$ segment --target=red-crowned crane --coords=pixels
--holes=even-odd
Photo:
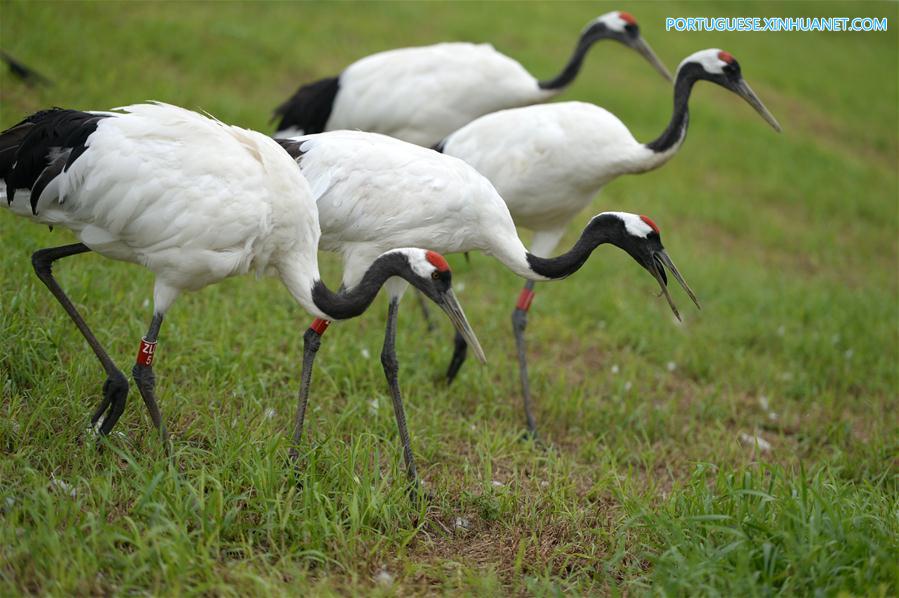
[[[280,117],[276,138],[344,129],[377,132],[428,147],[479,116],[498,110],[544,102],[559,94],[575,79],[591,46],[602,39],[615,40],[639,52],[667,79],[671,80],[670,74],[640,35],[636,20],[629,13],[614,11],[592,20],[582,31],[570,59],[559,74],[550,80],[540,81],[527,72],[521,64],[494,49],[492,45],[457,42],[398,49],[373,54],[354,62],[339,75],[304,85],[290,98],[276,109],[274,118]]]
[[[681,146],[687,134],[689,97],[695,82],[704,80],[720,85],[744,98],[775,130],[780,131],[781,127],[744,80],[738,63],[730,54],[718,49],[709,49],[693,53],[681,63],[675,77],[673,114],[667,127],[657,139],[645,144],[638,142],[618,118],[598,106],[580,102],[565,102],[506,110],[483,116],[452,134],[436,147],[438,151],[462,159],[488,178],[505,201],[516,224],[535,231],[530,250],[541,258],[552,255],[569,222],[590,203],[602,187],[620,175],[641,173],[657,168],[671,159]],[[520,367],[525,404],[530,404],[523,336],[535,283],[527,281],[513,314],[513,327],[519,343]],[[457,337],[455,352],[447,373],[448,380],[452,381],[465,358],[465,343]]]
[[[663,248],[658,228],[645,216],[614,212],[602,213],[591,219],[573,248],[561,256],[548,259],[528,252],[519,238],[507,206],[490,182],[464,161],[379,134],[348,131],[335,131],[279,141],[296,160],[310,185],[317,203],[322,234],[320,248],[341,254],[344,264],[343,284],[352,288],[385,247],[423,242],[443,253],[481,251],[494,257],[514,273],[531,281],[562,279],[576,272],[599,245],[609,243],[622,249],[656,278],[674,313],[678,313],[667,286],[667,267],[693,300],[697,300]],[[398,303],[407,285],[402,281],[388,281],[386,287],[391,296],[382,362],[393,393],[398,394],[397,369],[394,347]],[[315,321],[305,337],[304,366],[312,363],[324,329],[322,321]],[[528,408],[530,432],[536,429]]]
[[[153,365],[158,334],[166,312],[182,291],[194,291],[234,275],[250,272],[277,274],[300,306],[318,318],[347,319],[363,313],[387,279],[403,278],[443,308],[458,329],[481,350],[451,290],[451,274],[443,257],[431,251],[393,248],[372,260],[353,282],[337,293],[326,288],[319,275],[317,256],[320,234],[318,213],[307,182],[289,155],[269,136],[228,125],[187,110],[164,104],[139,104],[108,113],[56,109],[39,112],[0,134],[0,175],[6,182],[4,202],[16,213],[46,225],[69,227],[81,242],[38,251],[32,257],[35,270],[80,330],[106,371],[102,402],[91,419],[102,434],[108,434],[124,410],[129,385],[52,275],[53,261],[93,250],[108,258],[141,264],[155,273],[153,317],[146,336],[142,339],[132,374],[156,427],[165,434],[155,397]],[[407,460],[412,460],[401,403],[394,404]],[[301,393],[298,414],[303,412],[307,396]],[[294,433],[294,445],[299,441],[299,424]]]

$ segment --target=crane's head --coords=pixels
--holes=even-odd
[[[669,81],[673,80],[671,74],[642,37],[636,19],[629,13],[621,11],[613,11],[598,17],[587,25],[582,32],[580,43],[588,46],[603,39],[609,39],[617,41],[633,49],[650,62],[657,71]]]
[[[685,58],[678,67],[677,80],[687,79],[698,80],[706,80],[717,84],[737,94],[745,100],[779,133],[782,129],[780,124],[765,106],[743,78],[739,64],[731,54],[719,49],[714,48],[699,51]]]
[[[442,255],[437,252],[415,248],[397,249],[393,252],[402,255],[408,263],[408,270],[404,269],[403,276],[409,283],[438,305],[444,311],[455,327],[474,351],[476,356],[482,363],[486,363],[486,357],[480,344],[452,290],[452,273],[448,263]]]
[[[678,270],[662,245],[659,228],[649,217],[625,212],[604,212],[594,218],[590,225],[600,227],[606,240],[625,251],[636,261],[654,276],[676,317],[680,320],[680,315],[667,288],[668,279],[666,268],[682,287],[697,307],[701,307],[695,295]]]

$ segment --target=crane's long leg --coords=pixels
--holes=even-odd
[[[304,352],[301,379],[301,385],[298,400],[298,408],[295,418],[295,422],[291,448],[289,454],[291,460],[295,462],[299,455],[298,446],[301,439],[311,380],[314,360],[321,343],[321,337],[329,325],[328,321],[316,318],[304,334]]]
[[[381,360],[385,375],[391,395],[399,433],[403,446],[403,451],[408,479],[413,483],[413,489],[417,488],[418,476],[413,454],[401,395],[398,382],[398,373],[399,367],[395,352],[396,330],[399,298],[392,298],[389,307],[384,343],[381,355]]]
[[[513,330],[515,337],[518,356],[520,377],[522,389],[524,407],[529,435],[536,438],[537,432],[535,419],[532,410],[527,368],[526,349],[524,334],[527,323],[527,314],[534,296],[534,290],[535,282],[528,280],[525,285],[520,295],[512,316]]]
[[[147,408],[154,425],[160,433],[167,449],[169,445],[169,437],[155,398],[155,375],[152,368],[158,335],[165,315],[157,312],[153,316],[148,332],[141,341],[139,351],[131,373]]]
[[[421,292],[416,291],[415,294],[426,324],[429,333],[433,333],[436,329],[436,325],[433,320],[428,306],[424,296]]]
[[[108,435],[124,411],[129,387],[126,377],[115,365],[88,326],[85,321],[52,275],[52,263],[56,260],[91,251],[88,247],[80,243],[39,250],[32,255],[32,263],[37,276],[48,288],[78,328],[105,370],[107,378],[103,385],[103,399],[91,418],[92,427],[99,423],[100,434]]]
[[[467,344],[463,336],[457,330],[454,339],[454,352],[447,370],[446,377],[446,382],[448,385],[452,383],[462,366],[467,356]]]

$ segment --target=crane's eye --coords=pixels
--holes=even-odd
[[[438,280],[440,277],[440,273],[436,270],[434,270],[431,275],[431,278],[435,280]]]

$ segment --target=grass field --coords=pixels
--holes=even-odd
[[[777,136],[743,101],[721,89],[700,83],[693,96],[690,134],[679,156],[657,172],[614,181],[582,216],[614,208],[651,215],[663,230],[666,246],[704,303],[699,313],[677,292],[687,320],[677,326],[647,276],[622,253],[604,248],[571,280],[539,286],[528,329],[532,385],[545,446],[520,440],[523,425],[509,316],[521,282],[485,255],[452,258],[458,295],[488,354],[489,367],[468,363],[451,389],[437,383],[452,352],[450,324],[429,336],[413,301],[406,302],[397,341],[413,446],[433,501],[414,505],[405,496],[399,442],[378,356],[386,311],[383,299],[363,318],[331,328],[318,355],[302,471],[294,476],[285,465],[307,317],[276,280],[235,279],[180,299],[165,321],[156,368],[161,406],[175,442],[168,460],[137,393],[102,451],[83,432],[99,396],[103,373],[80,335],[32,272],[29,257],[35,249],[72,242],[72,236],[0,213],[0,595],[144,593],[233,595],[462,592],[552,595],[560,593],[758,595],[895,595],[899,590],[899,504],[897,167],[899,10],[896,4],[831,3],[515,4],[72,3],[1,1],[0,46],[53,79],[55,86],[34,89],[0,73],[0,126],[7,127],[31,111],[51,105],[97,110],[154,98],[209,112],[225,121],[267,131],[269,112],[303,81],[335,74],[354,59],[378,50],[445,40],[489,40],[544,78],[559,70],[583,24],[600,13],[623,7],[636,15],[646,38],[672,70],[685,55],[705,47],[722,47],[737,56],[747,80],[785,127]],[[143,269],[90,255],[60,262],[59,279],[126,373],[151,315],[152,276]],[[562,98],[595,101],[620,116],[642,141],[656,137],[670,117],[671,89],[634,52],[606,43],[594,49],[579,80]],[[887,16],[888,33],[665,33],[664,16]],[[328,282],[339,281],[337,260],[325,259]]]

